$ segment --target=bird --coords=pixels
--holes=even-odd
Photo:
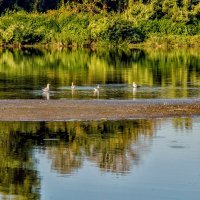
[[[98,96],[96,97],[99,98],[99,90],[100,88],[98,84],[97,87],[94,88],[94,96]]]
[[[132,86],[133,88],[137,88],[137,84],[134,82],[133,81]]]
[[[49,92],[50,88],[49,89],[50,84],[48,82],[47,87],[43,88],[42,91],[45,92]]]
[[[75,88],[75,86],[72,81],[71,88],[73,91]]]
[[[50,100],[50,96],[49,92],[43,92],[42,95],[46,100]]]
[[[94,92],[99,92],[99,90],[100,88],[98,84],[97,87],[94,88]]]

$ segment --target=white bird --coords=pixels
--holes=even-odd
[[[99,92],[99,90],[100,88],[98,84],[97,87],[94,88],[94,92]]]
[[[133,81],[132,86],[133,88],[137,88],[137,84],[134,82]]]
[[[94,96],[98,96],[96,97],[99,98],[99,90],[100,88],[98,84],[97,87],[94,88]]]
[[[75,86],[72,81],[71,88],[73,91],[75,88]]]
[[[43,92],[42,95],[45,99],[46,97],[46,100],[50,100],[50,97],[49,92]]]
[[[45,92],[49,92],[50,88],[49,89],[50,84],[48,82],[47,87],[43,88],[42,91]]]

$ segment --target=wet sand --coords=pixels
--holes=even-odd
[[[197,100],[192,99],[192,100],[126,100],[48,100],[0,100],[0,121],[58,121],[81,120],[115,120],[126,119],[149,118],[177,117],[183,117],[200,116],[200,100],[196,99]]]

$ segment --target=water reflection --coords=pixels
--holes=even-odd
[[[99,96],[102,99],[122,99],[143,98],[191,98],[200,96],[200,55],[198,50],[191,49],[171,50],[166,51],[162,50],[153,51],[148,49],[144,50],[135,49],[126,51],[118,50],[105,51],[73,50],[66,49],[62,50],[41,50],[29,49],[15,50],[5,49],[0,51],[0,98],[42,98],[42,94],[38,92],[46,83],[51,83],[52,99],[68,98],[89,99],[95,98],[92,91],[94,85],[99,84],[103,87]],[[134,80],[140,86],[137,90],[137,93],[133,92],[130,86]],[[73,82],[79,86],[73,95],[69,92],[72,88],[68,87]]]
[[[49,92],[42,92],[42,96],[47,100],[50,100],[50,96]]]
[[[9,195],[18,197],[24,199],[40,199],[41,189],[41,178],[37,168],[38,160],[42,155],[49,160],[45,165],[50,164],[54,173],[62,175],[73,175],[79,169],[83,168],[86,160],[104,172],[110,172],[123,175],[134,172],[134,167],[140,165],[142,157],[146,154],[151,151],[152,143],[155,139],[162,139],[163,137],[156,137],[157,131],[160,130],[165,123],[172,124],[176,131],[192,130],[193,122],[191,118],[177,118],[170,121],[162,120],[146,120],[116,121],[84,122],[0,122],[0,191],[2,199]],[[179,144],[176,140],[172,140],[168,146],[173,149],[186,147],[182,144]],[[35,158],[35,152],[37,152],[37,156]]]
[[[132,88],[133,99],[136,99],[136,96],[137,88]]]

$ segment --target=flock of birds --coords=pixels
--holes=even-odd
[[[41,90],[44,92],[49,92],[50,90],[50,84],[48,83],[46,87]],[[97,87],[94,88],[94,92],[99,92],[100,88],[100,87],[98,84]],[[136,83],[134,82],[133,81],[132,86],[133,88],[137,88],[138,87]],[[71,90],[74,90],[76,86],[73,84],[73,81],[71,85]]]
[[[45,96],[48,101],[50,98],[49,94],[50,88],[50,84],[48,83],[46,87],[42,89],[43,95],[44,96]],[[93,88],[94,93],[94,97],[95,96],[99,97],[99,93],[100,89],[99,83],[97,86]],[[135,91],[138,86],[134,81],[132,84],[133,92]],[[71,88],[72,94],[72,96],[76,87],[73,83],[72,81]]]

